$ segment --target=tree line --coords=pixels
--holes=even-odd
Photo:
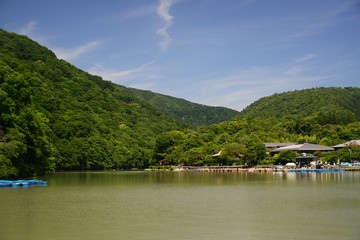
[[[173,131],[160,134],[157,138],[155,143],[153,159],[157,161],[165,158],[167,164],[199,165],[221,165],[244,164],[251,165],[284,163],[294,161],[295,153],[291,152],[282,152],[272,157],[266,150],[263,142],[284,142],[309,143],[332,146],[355,139],[360,139],[360,122],[354,122],[347,124],[322,124],[317,121],[316,118],[308,119],[280,121],[256,119],[246,119],[238,117],[233,120],[211,125],[189,133],[185,133],[178,131]],[[360,159],[360,146],[350,146],[341,150],[332,152],[324,155],[320,152],[315,153],[325,161],[332,164],[341,161],[349,160],[349,153],[348,149],[352,149],[352,159]]]

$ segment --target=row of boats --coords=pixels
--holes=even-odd
[[[14,181],[6,180],[0,180],[0,187],[21,187],[38,186],[42,186],[47,185],[47,181],[37,180],[18,180]]]

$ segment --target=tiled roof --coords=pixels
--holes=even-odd
[[[351,145],[360,145],[360,140],[353,140],[346,142],[347,143],[339,144],[332,147],[336,148],[341,148]]]
[[[329,151],[334,150],[334,148],[326,146],[313,144],[305,143],[303,144],[299,144],[291,145],[275,149],[270,152],[277,152],[289,150],[296,151]]]

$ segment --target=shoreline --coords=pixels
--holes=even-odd
[[[360,171],[360,166],[352,167],[333,167],[320,169],[304,168],[285,168],[281,169],[277,168],[263,167],[244,168],[240,166],[209,166],[205,167],[187,166],[180,167],[176,167],[169,169],[145,169],[145,171],[163,171],[186,172],[248,172],[252,173],[263,172],[328,172],[351,171]]]

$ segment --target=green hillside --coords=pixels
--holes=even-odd
[[[347,88],[319,88],[288,92],[277,94],[267,97],[262,98],[256,101],[243,110],[240,114],[241,117],[250,118],[278,119],[283,119],[287,117],[296,118],[315,118],[320,123],[348,123],[356,121],[360,119],[360,88],[349,87]]]
[[[208,106],[200,104],[193,103],[186,100],[173,97],[156,93],[146,90],[142,90],[131,88],[125,88],[124,86],[124,90],[136,97],[141,99],[154,106],[166,115],[173,119],[178,120],[196,128],[209,125],[220,122],[229,120],[239,114],[239,112],[228,108],[222,107],[216,107]]]
[[[0,30],[0,165],[0,176],[29,176],[35,173],[40,174],[55,169],[73,170],[78,169],[90,169],[147,167],[151,158],[156,136],[162,132],[184,129],[184,125],[164,115],[154,107],[132,96],[116,85],[80,70],[65,61],[57,59],[53,52],[26,37]]]
[[[166,159],[165,164],[205,165],[234,164],[265,164],[289,161],[283,156],[269,157],[264,147],[263,142],[306,142],[330,146],[354,139],[360,139],[360,89],[351,87],[347,88],[317,88],[278,94],[258,100],[230,120],[207,126],[198,127],[215,122],[230,118],[238,112],[223,108],[213,108],[191,103],[184,100],[140,90],[124,88],[78,69],[65,61],[57,59],[53,52],[26,37],[0,30],[0,177],[15,177],[30,176],[54,170],[73,170],[119,168],[144,168]],[[345,149],[332,155],[319,156],[330,162],[347,159],[349,152]],[[351,146],[353,159],[360,159],[360,147]],[[199,129],[195,131],[175,119],[190,123]]]
[[[264,142],[285,142],[310,143],[331,146],[354,139],[360,139],[359,102],[360,88],[318,88],[277,94],[258,100],[245,109],[239,116],[227,121],[201,128],[197,131],[181,135],[175,132],[163,133],[158,136],[154,150],[154,156],[160,159],[166,158],[169,164],[179,163],[187,165],[220,165],[245,164],[249,165],[283,163],[294,160],[294,153],[282,153],[273,157],[266,153]],[[349,161],[349,152],[347,148],[324,155],[320,151],[316,154],[325,161],[332,163],[339,161]],[[352,158],[360,160],[360,146],[351,146]]]

